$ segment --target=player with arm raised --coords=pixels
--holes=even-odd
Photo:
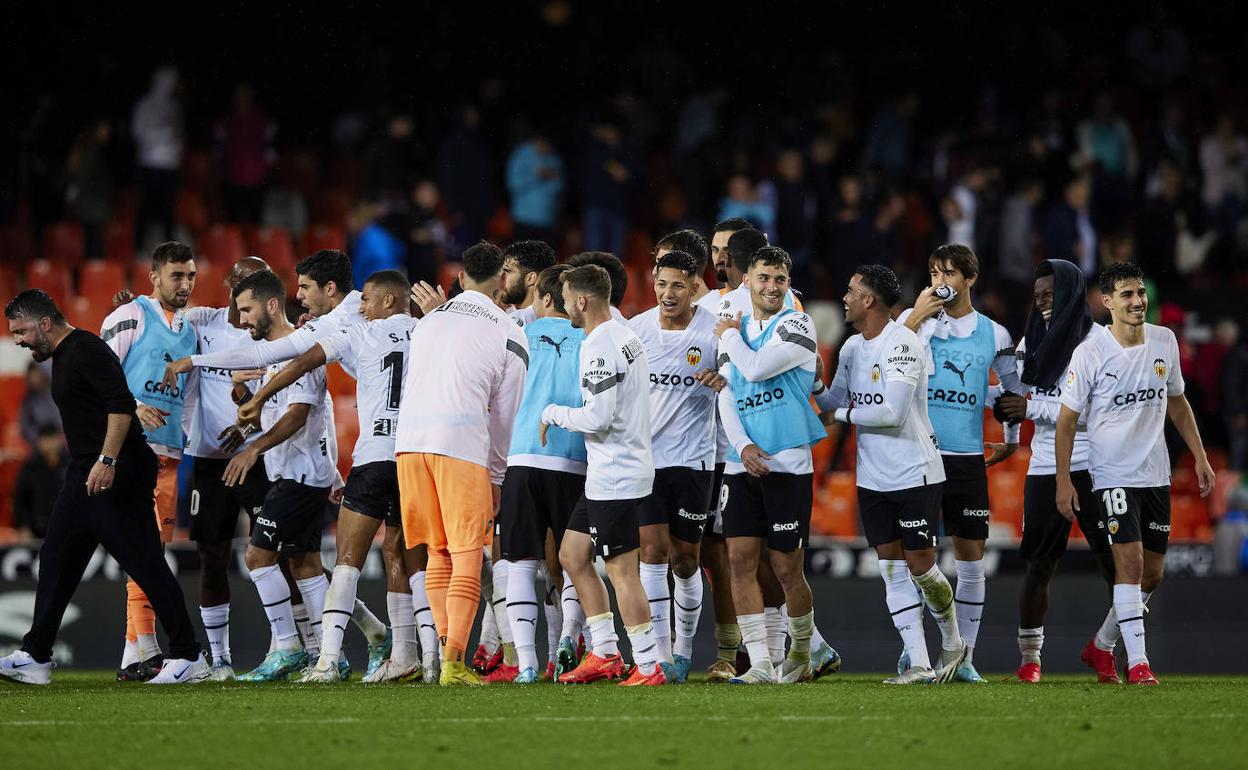
[[[1057,510],[1069,521],[1082,506],[1071,472],[1077,422],[1086,417],[1093,496],[1098,500],[1099,515],[1112,548],[1115,571],[1112,609],[1084,657],[1097,671],[1100,682],[1116,682],[1112,651],[1120,635],[1128,656],[1128,684],[1158,685],[1146,656],[1144,620],[1146,601],[1161,583],[1170,529],[1170,465],[1164,437],[1165,418],[1172,420],[1196,461],[1196,473],[1202,497],[1212,493],[1214,479],[1185,390],[1177,340],[1170,329],[1145,322],[1148,302],[1142,270],[1130,262],[1104,267],[1099,278],[1104,303],[1113,321],[1104,332],[1087,337],[1075,350],[1064,383],[1055,437]]]
[[[842,346],[837,371],[830,387],[816,398],[825,424],[834,420],[857,427],[857,479],[859,510],[867,543],[875,549],[886,588],[886,604],[908,653],[910,667],[885,683],[906,684],[951,681],[968,650],[959,633],[952,587],[935,563],[938,515],[945,472],[928,415],[927,385],[929,362],[925,347],[914,332],[889,317],[901,294],[894,271],[878,264],[857,267],[844,297],[846,320],[859,331]],[[931,665],[923,630],[922,608],[925,600],[942,633],[942,653],[935,671]]]

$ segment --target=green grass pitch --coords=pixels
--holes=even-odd
[[[1006,682],[998,675],[983,685],[885,687],[878,675],[834,675],[809,685],[750,687],[698,683],[662,688],[620,688],[605,684],[577,687],[549,685],[448,689],[423,684],[366,686],[354,681],[329,686],[216,684],[163,687],[116,683],[109,672],[63,671],[48,688],[0,683],[0,768],[177,767],[293,767],[338,768],[389,767],[490,768],[707,767],[711,768],[862,767],[924,768],[977,767],[1244,767],[1248,718],[1248,677],[1164,677],[1161,688],[1102,687],[1086,676],[1053,676],[1037,687]]]

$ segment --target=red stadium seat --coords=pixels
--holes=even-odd
[[[1205,536],[1205,532],[1209,531],[1212,523],[1205,500],[1196,495],[1182,494],[1173,494],[1171,501],[1171,529],[1170,536],[1172,540],[1194,540]]]
[[[988,472],[990,505],[993,524],[1003,524],[1011,527],[1016,536],[1021,536],[1023,511],[1023,490],[1026,474],[994,466]]]
[[[79,270],[79,295],[94,305],[110,309],[112,308],[112,299],[116,292],[127,286],[124,268],[116,263],[92,260],[84,263]]]
[[[6,262],[0,261],[0,297],[5,303],[16,294],[18,290],[18,271],[15,265]]]
[[[324,223],[318,223],[311,226],[305,235],[302,254],[309,255],[319,250],[328,249],[347,250],[347,239],[345,231],[342,227]]]
[[[70,325],[98,334],[100,333],[104,321],[112,309],[111,299],[106,303],[90,300],[86,297],[76,296],[71,298],[61,306],[66,319]]]
[[[65,269],[73,270],[85,257],[85,237],[81,225],[72,221],[63,221],[50,224],[45,227],[43,235],[43,258]]]
[[[230,291],[223,282],[229,270],[207,260],[196,260],[196,281],[191,300],[194,305],[210,307],[227,307],[230,302]]]
[[[72,271],[66,266],[57,265],[46,259],[38,259],[31,262],[27,270],[27,288],[43,288],[62,308],[72,293]]]
[[[210,219],[209,207],[202,193],[190,188],[184,187],[179,190],[175,208],[175,221],[195,235],[207,229]]]
[[[114,220],[106,224],[104,232],[104,261],[117,264],[124,268],[134,261],[136,255],[134,221]]]
[[[854,474],[846,472],[835,472],[827,475],[825,483],[815,489],[815,504],[812,512],[811,533],[840,537],[855,537],[859,534],[856,483]]]
[[[198,256],[213,262],[222,267],[230,266],[247,255],[239,228],[235,226],[218,224],[210,227],[198,238]]]
[[[0,263],[11,265],[23,265],[38,257],[38,249],[33,231],[29,225],[21,223],[0,225]]]
[[[261,227],[255,231],[249,242],[250,255],[261,257],[267,262],[272,270],[284,280],[289,281],[296,261],[290,234],[282,227]]]
[[[314,221],[327,223],[342,227],[346,225],[352,206],[351,196],[343,190],[332,188],[320,188],[312,201],[312,217]]]

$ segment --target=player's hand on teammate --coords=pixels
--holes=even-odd
[[[761,477],[767,475],[770,471],[766,461],[771,458],[766,454],[755,444],[749,444],[741,453],[742,463],[749,474],[755,477]]]
[[[1025,396],[1004,391],[993,405],[994,416],[1000,423],[1017,422],[1026,419],[1028,400]]]
[[[232,425],[227,427],[221,431],[217,438],[222,452],[228,454],[232,454],[244,443],[246,439],[254,430],[251,424],[245,425]]]
[[[261,379],[265,373],[266,369],[245,369],[241,370],[234,370],[231,374],[231,380],[235,385],[243,384],[247,382]]]
[[[190,357],[184,357],[167,364],[162,381],[163,387],[167,390],[177,387],[179,376],[190,372],[193,367]]]
[[[106,491],[112,487],[115,475],[115,466],[106,465],[98,461],[92,466],[86,481],[86,486],[88,495],[93,496],[102,492]]]
[[[704,386],[709,388],[718,393],[726,385],[726,380],[716,372],[710,369],[704,369],[695,374],[695,379]]]
[[[730,328],[735,329],[740,333],[742,326],[741,322],[742,314],[739,310],[734,318],[720,318],[715,325],[713,332],[716,337],[721,337],[724,332]]]
[[[539,429],[539,439],[541,446],[545,447],[547,443],[547,432],[550,427],[548,423],[542,422]]]
[[[305,324],[315,318],[315,316],[308,312],[303,312],[297,319],[295,323],[295,328],[301,328]]]
[[[142,426],[148,430],[156,430],[166,425],[166,418],[171,412],[149,405],[141,403],[136,406],[136,414]]]
[[[113,296],[112,301],[114,308],[127,304],[133,300],[134,296],[128,289],[122,289]]]
[[[1058,473],[1056,480],[1056,502],[1059,513],[1067,520],[1071,522],[1075,522],[1075,512],[1080,510],[1078,495],[1069,474]]]
[[[985,447],[990,450],[990,454],[985,463],[987,468],[1004,461],[1014,454],[1018,448],[1019,444],[1011,444],[991,442],[986,442]]]
[[[1211,466],[1207,457],[1197,460],[1195,468],[1196,476],[1199,484],[1200,494],[1202,498],[1208,497],[1214,489],[1216,480],[1216,475]]]
[[[447,297],[441,286],[434,287],[422,280],[413,284],[411,290],[411,299],[421,310],[423,314],[428,314],[447,302]]]
[[[257,462],[259,454],[250,447],[232,457],[222,476],[222,480],[226,486],[232,487],[240,485],[250,470]]]
[[[328,498],[331,503],[335,505],[340,505],[343,499],[345,491],[345,486],[340,486],[331,490]]]
[[[263,403],[258,399],[253,398],[245,402],[239,404],[237,420],[239,425],[243,425],[254,424],[258,426]]]

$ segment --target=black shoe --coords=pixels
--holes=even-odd
[[[163,667],[164,655],[158,654],[144,661],[134,663],[118,670],[116,676],[117,681],[130,681],[145,682],[155,677]]]

